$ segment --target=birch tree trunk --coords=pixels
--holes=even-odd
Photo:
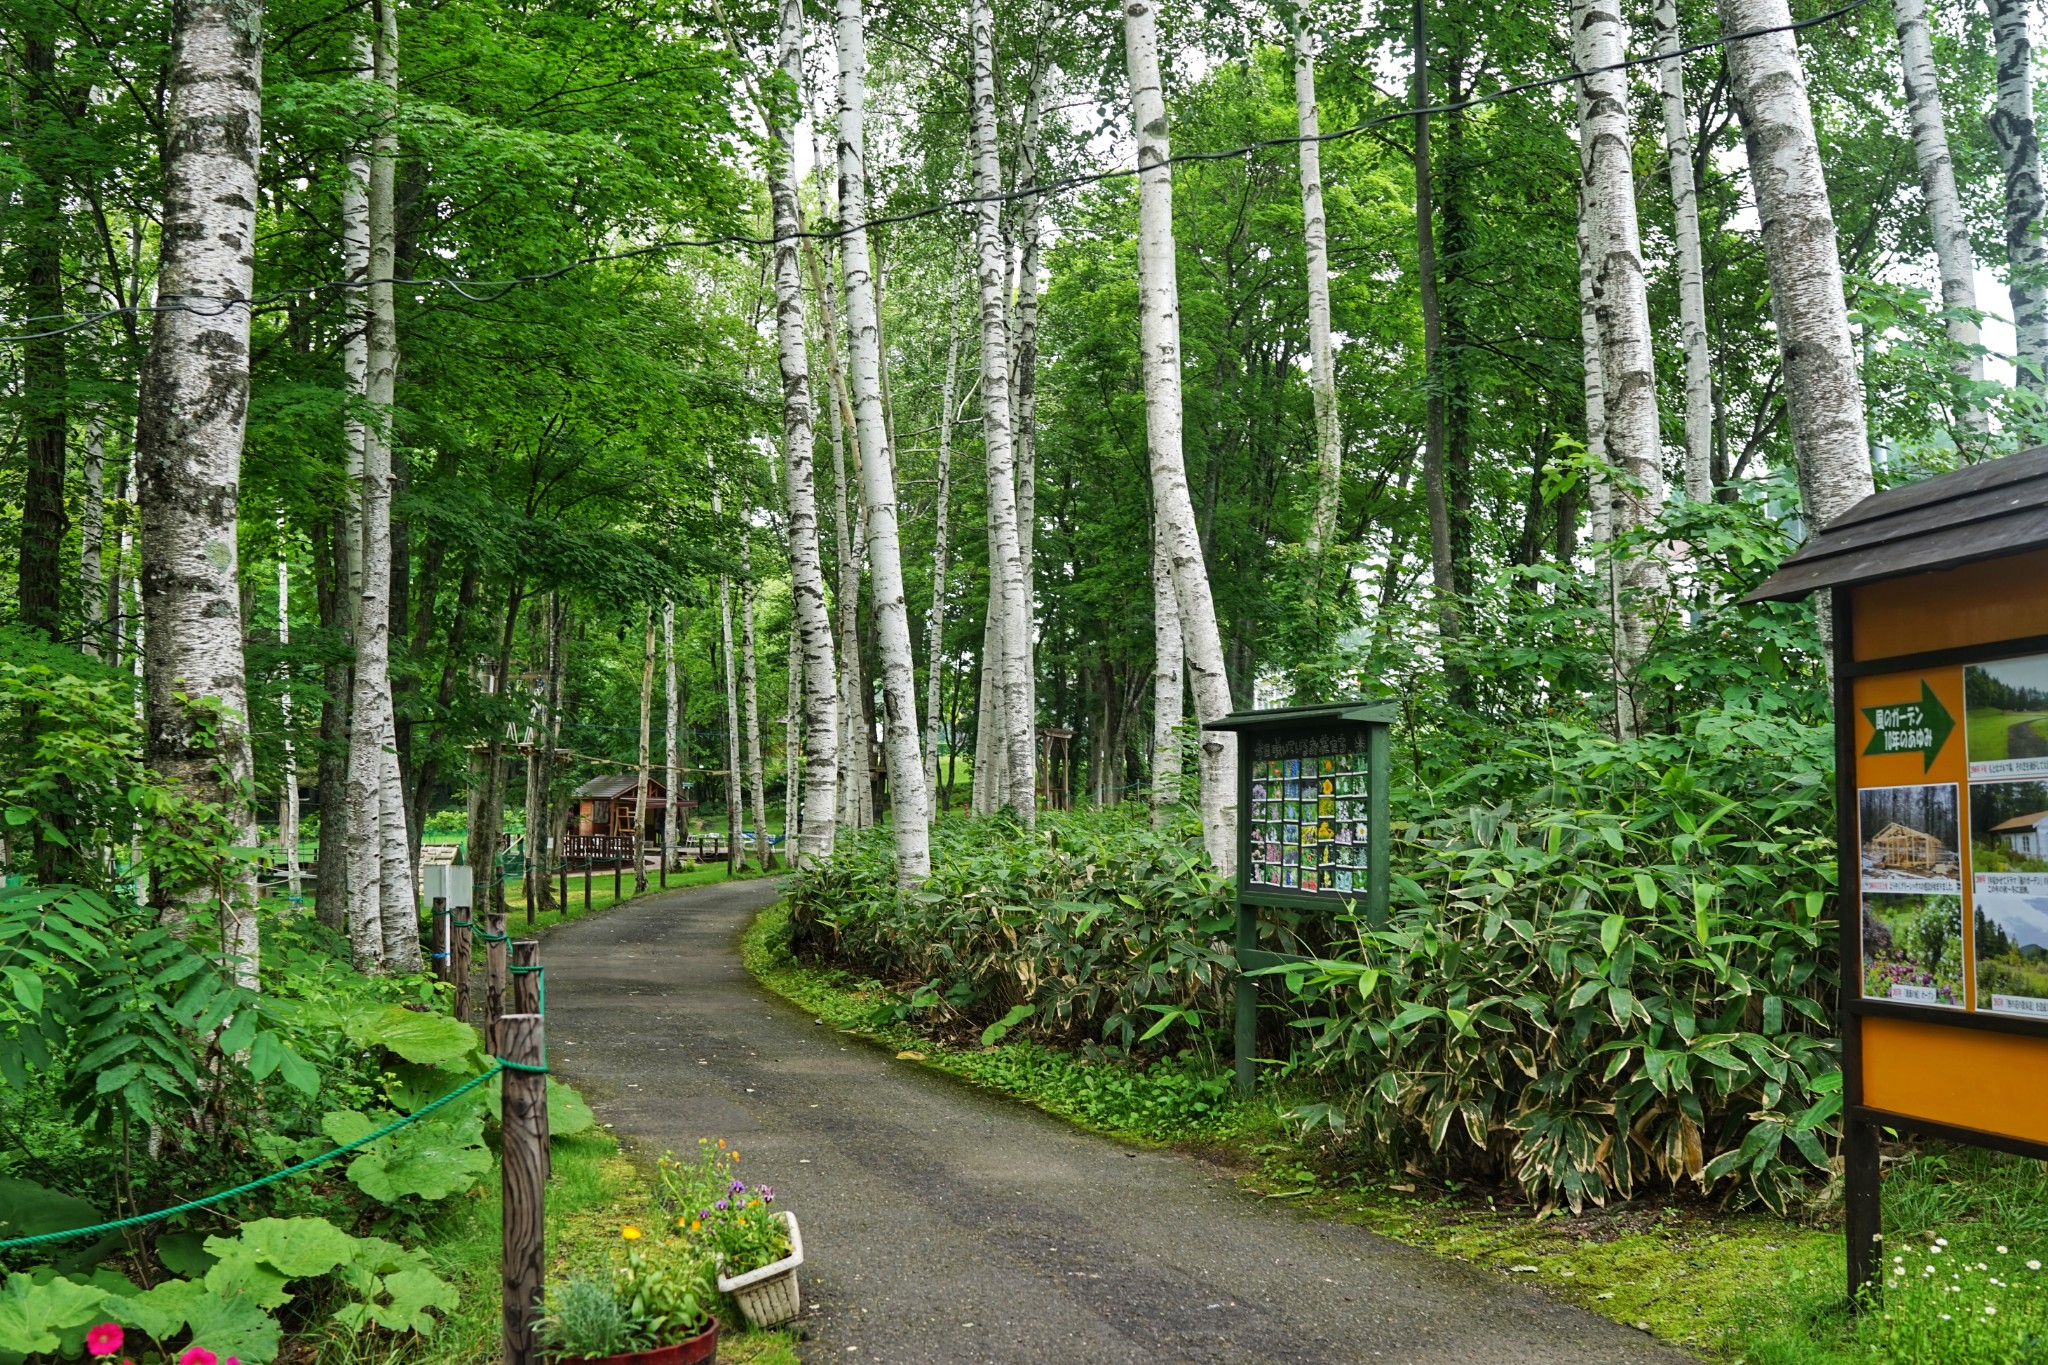
[[[935,515],[931,606],[927,623],[927,685],[924,762],[929,801],[934,813],[942,813],[939,782],[939,744],[940,740],[945,608],[950,551],[949,541],[950,477],[953,407],[958,372],[959,338],[957,306],[949,305],[947,357],[941,391],[936,472]]]
[[[679,824],[685,817],[680,804],[678,758],[678,694],[674,636],[675,610],[673,597],[664,596],[662,612],[662,627],[665,715],[664,735],[665,741],[664,785],[666,796],[663,845],[663,868],[673,870],[676,865],[675,855],[680,833]]]
[[[755,605],[749,544],[743,544],[742,560],[743,576],[740,584],[742,701],[745,724],[744,758],[758,865],[763,872],[774,870],[775,861],[769,841],[766,811],[764,761],[758,698],[758,668],[754,614]]]
[[[1979,328],[1973,314],[1976,308],[1974,253],[1956,185],[1945,125],[1925,0],[1893,0],[1893,13],[1902,56],[1903,81],[1918,168],[1936,256],[1949,338],[1961,350],[1952,363],[1957,377],[1972,384],[1983,382],[1983,356],[1978,352]],[[1973,392],[1959,400],[1958,417],[1966,429],[1979,433],[1988,432],[1988,416]]]
[[[1036,399],[1036,365],[1038,354],[1039,272],[1041,253],[1041,199],[1034,191],[1017,201],[1018,261],[1015,325],[1010,359],[1011,429],[1016,480],[1017,582],[1025,631],[1021,646],[1021,709],[1027,739],[1035,754],[1037,706],[1035,637]],[[1041,46],[1034,53],[1022,123],[1016,179],[1019,189],[1035,191],[1038,185],[1048,65]],[[1035,805],[1035,767],[1031,793]]]
[[[991,589],[991,607],[1000,611],[995,636],[1000,649],[993,687],[1000,689],[1002,726],[999,758],[1008,781],[1005,786],[990,774],[990,797],[1012,808],[1028,828],[1034,823],[1036,807],[1035,737],[1027,675],[1031,667],[1029,602],[1024,593],[1015,474],[1006,282],[1008,257],[1000,227],[1001,176],[997,145],[992,0],[976,0],[971,13],[973,64],[971,131],[976,194],[984,200],[977,207],[977,271],[980,290],[983,430],[992,580],[1000,579],[1000,594]]]
[[[1754,183],[1802,501],[1810,528],[1820,530],[1873,491],[1862,390],[1846,309],[1836,232],[1801,64],[1792,34],[1777,31],[1728,46],[1732,93],[1741,114],[1748,162]],[[1786,0],[1718,0],[1722,27],[1728,33],[1780,28],[1791,23]]]
[[[929,828],[917,725],[914,667],[897,529],[895,474],[883,420],[878,322],[869,263],[864,152],[865,50],[861,0],[837,0],[839,77],[839,146],[842,282],[846,293],[851,365],[849,370],[868,519],[868,554],[885,710],[884,735],[898,878],[905,887],[921,883],[930,871]]]
[[[293,732],[293,702],[288,663],[285,667],[287,681],[280,694],[280,709],[283,734],[283,765],[279,820],[280,842],[285,862],[288,893],[292,905],[299,905],[302,898],[302,877],[299,853],[300,799]],[[284,539],[285,520],[281,511],[276,519],[280,539],[276,570],[279,646],[288,647],[290,643],[289,571]]]
[[[1141,346],[1155,515],[1163,528],[1198,720],[1206,724],[1230,713],[1232,706],[1218,624],[1187,480],[1182,448],[1181,357],[1167,121],[1158,62],[1155,13],[1150,0],[1124,0],[1124,37],[1140,171],[1138,248]],[[1204,732],[1200,750],[1200,802],[1205,845],[1219,873],[1232,876],[1235,867],[1236,737],[1228,732]]]
[[[782,115],[770,120],[770,133],[776,144],[769,185],[774,221],[774,269],[779,367],[783,399],[785,496],[792,586],[792,651],[801,650],[804,700],[801,817],[796,820],[797,798],[794,788],[786,794],[786,818],[799,824],[801,841],[789,847],[798,864],[831,856],[834,844],[840,789],[840,735],[833,636],[821,559],[816,491],[814,422],[798,234],[803,230],[796,184],[794,116]],[[780,0],[777,60],[797,91],[803,90],[803,14],[801,0]],[[844,468],[836,404],[832,419],[835,460]],[[848,552],[842,513],[839,529],[841,561]],[[798,757],[793,747],[785,758],[793,772]]]
[[[166,309],[155,314],[138,390],[137,475],[141,536],[148,762],[185,793],[228,810],[238,844],[255,843],[254,813],[240,793],[253,778],[238,577],[237,521],[240,467],[249,392],[250,310],[245,306]],[[261,120],[262,0],[185,0],[174,9],[167,82],[158,298],[246,302],[252,295]],[[241,871],[230,885],[221,931],[239,983],[257,985],[258,934],[253,874]],[[193,889],[159,886],[152,895],[173,924],[183,922]]]
[[[104,577],[105,478],[104,473],[107,421],[104,413],[96,410],[89,417],[81,461],[83,487],[78,521],[80,550],[79,591],[82,618],[80,649],[91,658],[103,659],[106,607],[106,589]]]
[[[343,370],[348,394],[357,399],[344,419],[347,462],[340,548],[344,572],[343,631],[353,639],[355,614],[362,589],[362,541],[361,500],[367,430],[361,401],[368,391],[370,304],[367,282],[371,276],[369,206],[370,156],[353,143],[345,159],[340,208],[343,264],[352,286],[344,291],[344,315],[348,324],[343,337]],[[374,43],[368,35],[357,34],[352,43],[358,79],[370,84],[376,81]]]
[[[566,603],[559,592],[552,592],[547,607],[547,671],[544,724],[541,736],[541,761],[539,767],[539,807],[542,816],[539,840],[535,841],[533,825],[528,825],[529,858],[538,857],[536,884],[537,905],[547,910],[553,899],[553,876],[562,824],[556,817],[553,794],[562,711],[565,671]]]
[[[728,875],[736,875],[744,866],[742,847],[743,812],[745,801],[739,739],[740,717],[734,655],[734,640],[730,577],[721,574],[718,588],[724,689],[723,698],[726,759],[726,781],[728,853]]]
[[[1581,164],[1593,262],[1594,306],[1599,329],[1607,464],[1622,475],[1612,488],[1613,531],[1617,539],[1653,521],[1665,497],[1652,339],[1634,193],[1627,72],[1615,68],[1626,59],[1620,15],[1610,0],[1577,0],[1573,7],[1576,65],[1591,74],[1581,77]],[[1666,578],[1661,557],[1634,547],[1615,555],[1616,634],[1614,643],[1618,738],[1638,734],[1641,719],[1635,697],[1635,674],[1647,652]]]
[[[1315,80],[1315,56],[1308,0],[1298,0],[1294,12],[1294,77],[1296,100],[1299,169],[1307,274],[1307,300],[1311,358],[1311,384],[1316,436],[1316,493],[1305,550],[1312,559],[1319,559],[1331,542],[1340,505],[1342,447],[1333,358],[1326,223],[1320,178],[1319,125]],[[1319,562],[1314,570],[1319,594],[1322,576]]]
[[[643,609],[644,628],[643,672],[640,690],[639,739],[633,849],[634,867],[634,895],[642,895],[647,891],[648,881],[645,861],[647,848],[646,828],[651,770],[651,725],[653,684],[656,661],[656,635],[654,614],[651,606]]]
[[[1414,143],[1415,204],[1418,290],[1424,340],[1425,424],[1422,470],[1430,534],[1433,596],[1439,635],[1448,644],[1462,633],[1455,555],[1446,478],[1447,415],[1442,350],[1442,312],[1438,296],[1434,220],[1430,115],[1421,112],[1415,116]],[[1427,6],[1419,3],[1414,9],[1412,102],[1419,111],[1429,105]],[[1447,658],[1444,671],[1454,697],[1463,692],[1461,667]]]
[[[1163,521],[1155,510],[1152,529],[1151,555],[1155,648],[1151,789],[1152,818],[1155,828],[1167,824],[1172,806],[1180,800],[1181,757],[1178,730],[1183,718],[1184,650],[1172,568]]]
[[[1655,0],[1656,51],[1665,59],[1659,65],[1669,183],[1673,202],[1681,339],[1685,358],[1684,419],[1685,446],[1684,489],[1688,501],[1705,502],[1713,497],[1712,446],[1713,404],[1710,343],[1707,324],[1701,242],[1690,127],[1685,98],[1678,15],[1675,0]]]
[[[785,778],[784,783],[785,827],[785,854],[794,866],[801,864],[803,828],[800,794],[801,770],[801,712],[804,684],[801,654],[797,629],[793,621],[786,636],[786,681],[784,723]]]
[[[2004,218],[2008,263],[2008,287],[2016,336],[2016,375],[2019,385],[2039,394],[2048,388],[2048,250],[2037,233],[2044,206],[2041,161],[2034,111],[2028,9],[2022,0],[1991,0],[1997,58],[1997,103],[1990,122],[2004,177]]]

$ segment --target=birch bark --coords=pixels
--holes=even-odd
[[[1141,347],[1155,516],[1163,527],[1198,720],[1206,724],[1231,712],[1231,699],[1218,625],[1188,485],[1182,449],[1181,362],[1168,129],[1158,59],[1155,12],[1150,0],[1124,0],[1124,37],[1140,171],[1138,244]],[[1204,732],[1200,750],[1200,803],[1205,845],[1218,871],[1229,877],[1235,870],[1236,738],[1229,732]]]
[[[1151,575],[1153,595],[1155,650],[1151,788],[1152,819],[1155,827],[1163,826],[1169,821],[1172,806],[1180,800],[1181,758],[1178,730],[1183,718],[1184,650],[1172,569],[1163,522],[1155,510],[1151,541]]]
[[[1001,176],[997,147],[992,0],[976,0],[971,13],[973,64],[971,131],[976,193],[984,199],[977,207],[976,244],[981,317],[982,401],[988,516],[992,552],[991,579],[1000,579],[1000,593],[991,592],[992,608],[1000,611],[996,633],[1000,651],[994,686],[1001,690],[1001,761],[1008,781],[1001,789],[992,772],[990,797],[1012,808],[1028,828],[1034,823],[1036,807],[1035,738],[1028,683],[1031,665],[1029,602],[1024,593],[1015,474],[1007,316],[1007,256],[1000,227]]]
[[[1936,256],[1949,338],[1960,350],[1952,365],[1957,376],[1970,384],[1984,381],[1983,358],[1978,350],[1979,330],[1976,320],[1975,265],[1968,225],[1957,190],[1947,136],[1925,0],[1893,0],[1893,13],[1902,56],[1903,81],[1918,168]],[[1966,429],[1979,433],[1988,432],[1988,416],[1973,393],[1961,397],[1957,415]]]
[[[105,512],[104,470],[107,423],[103,412],[95,410],[89,418],[81,462],[83,489],[78,520],[80,549],[79,592],[82,618],[80,648],[87,656],[101,660],[104,646],[106,594],[103,568]]]
[[[293,702],[287,664],[286,683],[280,694],[280,707],[283,736],[283,764],[279,822],[280,842],[285,862],[288,894],[294,907],[301,903],[302,878],[299,854],[300,799],[293,732]],[[276,567],[278,635],[280,647],[288,647],[290,643],[289,569],[285,547],[285,520],[281,511],[277,518],[279,549]]]
[[[770,194],[774,220],[774,270],[779,368],[783,398],[785,491],[792,588],[792,652],[801,650],[804,708],[800,840],[789,848],[797,863],[829,857],[833,849],[840,789],[838,704],[832,631],[820,553],[815,466],[815,437],[799,239],[803,229],[797,192],[794,127],[789,115],[780,115],[769,123],[777,151],[771,170]],[[780,0],[777,62],[796,92],[804,90],[802,0]],[[794,784],[786,784],[786,812],[798,810]],[[841,449],[836,406],[833,417],[835,458]],[[793,773],[798,756],[792,746],[785,762]],[[840,554],[847,554],[842,514]]]
[[[1015,324],[1010,362],[1011,398],[1010,411],[1016,481],[1017,578],[1025,633],[1022,643],[1022,711],[1027,738],[1035,754],[1037,706],[1035,637],[1036,399],[1036,364],[1038,356],[1039,273],[1041,254],[1041,200],[1036,191],[1039,183],[1048,67],[1041,45],[1034,53],[1022,123],[1016,178],[1018,189],[1032,192],[1017,200],[1018,262]],[[1030,794],[1036,804],[1035,770]]]
[[[1590,74],[1581,77],[1581,163],[1593,259],[1593,293],[1599,333],[1607,463],[1622,475],[1612,486],[1613,531],[1617,539],[1650,523],[1665,498],[1652,339],[1634,193],[1627,72],[1616,69],[1626,58],[1620,14],[1611,0],[1577,0],[1573,6],[1576,65]],[[1667,587],[1664,567],[1658,555],[1635,548],[1615,555],[1617,735],[1625,740],[1639,731],[1640,719],[1634,676],[1649,648],[1654,615]]]
[[[683,813],[678,782],[678,693],[674,638],[675,610],[673,597],[664,596],[662,610],[662,636],[665,712],[664,736],[665,742],[664,786],[667,804],[665,812],[663,839],[663,868],[673,870],[676,865],[675,855],[682,821],[686,818]]]
[[[1425,425],[1422,471],[1430,532],[1433,595],[1439,635],[1446,642],[1457,639],[1462,629],[1446,477],[1447,416],[1442,350],[1442,312],[1438,296],[1435,246],[1430,114],[1416,113],[1414,135],[1415,205],[1418,291],[1424,341]],[[1429,105],[1429,83],[1427,6],[1419,0],[1414,9],[1412,101],[1419,111]],[[1462,692],[1462,668],[1446,659],[1445,672],[1454,696]]]
[[[1803,504],[1810,527],[1821,529],[1873,491],[1862,390],[1847,315],[1836,233],[1801,62],[1791,34],[1777,31],[1728,46],[1732,91],[1742,118],[1747,158],[1754,184],[1785,383],[1788,414]],[[1723,32],[1784,28],[1791,22],[1786,0],[1718,0]]]
[[[1685,446],[1684,489],[1688,501],[1705,502],[1713,496],[1712,447],[1713,404],[1710,345],[1707,326],[1701,240],[1690,127],[1685,98],[1678,15],[1675,0],[1656,0],[1654,11],[1659,68],[1668,175],[1673,204],[1681,341],[1685,358],[1684,419]]]
[[[728,823],[728,873],[735,874],[745,866],[741,840],[745,799],[740,755],[738,691],[734,657],[734,640],[730,578],[721,574],[718,587],[724,691],[724,724],[726,743],[726,792]]]
[[[164,182],[157,285],[159,301],[204,304],[156,312],[138,390],[137,477],[140,515],[148,761],[179,789],[229,810],[238,843],[255,843],[255,816],[240,792],[253,777],[238,581],[237,519],[239,476],[249,390],[249,345],[260,140],[263,6],[260,0],[185,0],[174,8],[163,146]],[[241,984],[255,987],[258,941],[253,876],[237,873],[223,907],[223,939]],[[183,920],[191,889],[160,886],[152,893],[173,924]]]
[[[1316,493],[1305,550],[1313,560],[1323,555],[1334,533],[1340,498],[1342,462],[1341,431],[1334,373],[1326,223],[1320,174],[1319,125],[1315,80],[1315,47],[1310,30],[1309,0],[1298,0],[1294,12],[1294,62],[1300,190],[1302,199],[1311,359],[1311,385],[1316,437]],[[1321,573],[1318,565],[1316,581],[1320,589]]]
[[[940,812],[939,757],[944,620],[950,551],[949,539],[950,475],[954,399],[958,373],[959,337],[957,304],[949,305],[947,357],[941,391],[936,470],[935,513],[931,608],[927,620],[927,685],[924,760],[929,803],[936,814]]]
[[[2004,222],[2008,261],[2008,286],[2016,337],[2017,382],[2038,394],[2048,387],[2048,252],[2037,230],[2044,209],[2041,162],[2033,100],[2031,50],[2027,7],[2023,0],[1991,0],[1997,58],[1997,104],[1989,122],[1999,153],[2004,182]]]
[[[749,544],[743,544],[742,562],[743,570],[739,595],[742,622],[741,641],[742,702],[745,724],[744,758],[758,865],[763,872],[774,870],[775,861],[769,840],[766,813],[764,762],[758,698],[758,667],[755,626],[755,601]]]
[[[881,402],[879,332],[868,253],[864,126],[866,56],[861,0],[837,0],[839,76],[839,145],[842,281],[846,294],[851,359],[850,374],[868,520],[868,555],[885,711],[884,744],[892,806],[891,825],[899,880],[905,887],[921,883],[930,872],[929,827],[917,724],[914,666],[900,558],[893,458],[887,442]]]
[[[633,849],[634,867],[634,895],[644,894],[648,886],[646,866],[646,830],[651,772],[651,729],[653,682],[656,663],[656,630],[654,613],[651,606],[643,609],[644,627],[643,670],[640,690],[639,737]]]

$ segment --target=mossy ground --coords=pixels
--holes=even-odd
[[[762,984],[834,1028],[1126,1141],[1171,1145],[1236,1172],[1247,1190],[1298,1211],[1353,1221],[1394,1239],[1481,1265],[1726,1365],[2037,1365],[2048,1360],[2048,1342],[2019,1331],[1967,1348],[1901,1329],[1908,1305],[1852,1319],[1846,1311],[1844,1257],[1834,1189],[1817,1190],[1809,1206],[1785,1216],[1723,1210],[1707,1200],[1646,1201],[1573,1215],[1543,1214],[1465,1187],[1429,1185],[1417,1176],[1338,1167],[1285,1121],[1286,1097],[1231,1098],[1199,1111],[1185,1102],[1187,1070],[1123,1065],[1024,1040],[964,1047],[904,1020],[898,995],[849,974],[796,962],[781,944],[787,911],[777,905],[759,916],[740,941],[745,965]],[[2048,1176],[2042,1164],[1973,1150],[1920,1147],[1887,1162],[1886,1223],[1894,1244],[1924,1246],[1943,1235],[1958,1258],[2048,1258]],[[2015,1291],[2048,1309],[2048,1289],[2020,1283]]]

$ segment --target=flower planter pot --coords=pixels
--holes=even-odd
[[[601,1357],[561,1357],[555,1359],[554,1365],[715,1365],[717,1348],[718,1325],[715,1318],[704,1331],[686,1341],[645,1351],[609,1355]]]
[[[785,1210],[778,1214],[786,1228],[791,1244],[790,1254],[780,1260],[731,1278],[720,1272],[717,1282],[718,1289],[736,1299],[748,1323],[759,1328],[773,1327],[794,1319],[802,1309],[797,1271],[803,1260],[803,1247],[797,1221],[793,1213]]]

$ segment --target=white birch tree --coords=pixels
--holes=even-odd
[[[1787,410],[1803,504],[1809,527],[1820,530],[1873,491],[1862,386],[1846,310],[1837,236],[1798,49],[1791,34],[1778,30],[1728,46],[1731,89],[1742,116],[1747,159],[1754,186],[1785,384]],[[1784,29],[1791,23],[1787,0],[1718,0],[1723,32]]]
[[[1665,499],[1653,346],[1635,200],[1627,74],[1617,68],[1626,58],[1621,18],[1613,0],[1576,0],[1573,9],[1576,64],[1581,76],[1581,161],[1593,262],[1594,303],[1599,332],[1607,462],[1620,476],[1613,482],[1611,502],[1616,539],[1653,521]],[[1615,557],[1617,624],[1614,653],[1618,698],[1616,728],[1621,739],[1637,734],[1639,720],[1634,695],[1635,674],[1648,650],[1654,618],[1667,586],[1661,557],[1637,548],[1619,550]]]
[[[850,359],[849,373],[868,522],[868,556],[884,707],[884,748],[892,807],[891,826],[901,884],[920,884],[930,872],[929,829],[917,724],[914,666],[898,539],[895,474],[884,421],[878,320],[868,250],[864,120],[866,59],[861,0],[837,0],[838,108],[842,282],[846,296]]]
[[[1997,101],[1989,123],[1999,153],[2004,189],[2004,227],[2008,261],[2008,289],[2016,337],[2016,378],[2019,385],[2038,393],[2048,389],[2048,251],[2040,239],[2039,224],[2043,211],[2043,188],[2037,126],[2034,112],[2028,7],[2023,0],[1991,0],[1996,50]]]
[[[928,798],[933,812],[938,812],[940,799],[939,756],[946,591],[950,557],[949,530],[952,440],[959,354],[958,308],[949,302],[947,355],[941,390],[937,442],[934,539],[932,581],[932,602],[927,621],[927,687],[924,759]]]
[[[662,607],[662,639],[665,707],[664,744],[665,755],[664,780],[665,800],[662,866],[672,871],[676,865],[676,852],[680,835],[679,824],[683,818],[678,781],[679,704],[674,640],[675,630],[675,609],[673,596],[664,595]]]
[[[1151,538],[1151,573],[1155,648],[1154,701],[1150,790],[1153,826],[1162,827],[1168,822],[1172,806],[1180,799],[1181,757],[1178,730],[1183,718],[1185,660],[1170,554],[1164,526],[1155,510]]]
[[[1918,170],[1934,246],[1949,338],[1959,348],[1953,364],[1956,375],[1967,383],[1982,383],[1984,373],[1976,319],[1975,264],[1968,223],[1958,195],[1946,130],[1925,0],[1893,0],[1893,16],[1901,51],[1904,88]],[[1988,416],[1973,393],[1963,396],[1957,415],[1966,429],[1980,433],[1988,431]]]
[[[653,683],[657,657],[656,622],[651,605],[643,609],[644,631],[643,665],[639,701],[638,756],[633,837],[634,895],[644,894],[648,887],[646,863],[647,842],[646,831],[651,773],[651,740]]]
[[[1708,333],[1701,240],[1690,127],[1685,96],[1678,15],[1675,0],[1655,0],[1653,10],[1659,66],[1668,178],[1674,209],[1674,232],[1681,340],[1685,361],[1683,425],[1685,439],[1684,490],[1688,501],[1705,502],[1713,496],[1712,439],[1713,409],[1710,338]]]
[[[279,819],[280,844],[285,863],[288,894],[294,906],[301,902],[302,878],[299,850],[300,828],[300,799],[294,742],[292,737],[293,711],[292,693],[288,680],[280,693],[283,756]],[[285,547],[285,519],[281,511],[277,519],[279,546],[276,566],[278,637],[281,648],[290,645],[290,607],[288,558]]]
[[[1292,15],[1300,193],[1302,199],[1311,364],[1311,389],[1315,426],[1316,468],[1315,497],[1305,549],[1312,558],[1324,554],[1333,537],[1340,504],[1342,469],[1342,439],[1334,370],[1326,222],[1320,171],[1319,122],[1315,81],[1315,44],[1311,34],[1309,0],[1298,0]],[[1316,581],[1320,591],[1321,571],[1318,565]]]
[[[769,841],[766,811],[763,739],[759,715],[754,586],[751,564],[751,539],[742,543],[742,574],[739,593],[741,613],[741,668],[742,702],[745,728],[744,759],[756,845],[757,862],[762,872],[773,870],[775,862]]]
[[[1163,528],[1198,721],[1206,724],[1230,713],[1232,706],[1218,623],[1186,475],[1182,444],[1181,362],[1169,140],[1152,0],[1125,0],[1123,13],[1126,58],[1139,163],[1139,290],[1141,355],[1155,516]],[[1230,732],[1204,732],[1200,749],[1200,803],[1205,845],[1216,868],[1227,876],[1235,870],[1236,736]]]
[[[1028,827],[1036,820],[1035,736],[1027,678],[1030,667],[1030,604],[1023,590],[1016,497],[1006,285],[1008,260],[1000,227],[1001,174],[997,143],[992,0],[976,0],[971,12],[972,56],[971,135],[977,207],[976,240],[981,319],[982,403],[988,518],[992,546],[991,579],[1000,578],[1000,595],[991,590],[991,610],[1001,612],[994,633],[999,650],[993,686],[1001,690],[1001,749],[997,757],[1007,774],[1007,788],[989,794],[1012,808]]]
[[[104,412],[96,408],[89,417],[81,459],[82,491],[79,509],[79,592],[81,611],[81,651],[90,657],[112,663],[112,658],[105,655],[106,591],[103,570],[105,538],[105,458],[107,423]]]
[[[228,810],[238,843],[255,844],[255,813],[241,793],[253,778],[238,572],[237,523],[240,469],[249,393],[249,346],[261,134],[262,0],[188,0],[174,9],[164,91],[163,194],[157,284],[159,300],[208,299],[225,306],[157,311],[140,376],[136,449],[148,762],[179,789]],[[222,939],[242,985],[257,985],[258,934],[253,873],[237,872],[223,907]],[[153,894],[172,924],[182,923],[190,907],[187,887],[157,887]]]
[[[1020,131],[1015,181],[1023,196],[1016,201],[1017,277],[1010,357],[1010,426],[1016,482],[1017,586],[1020,596],[1025,634],[1022,641],[1021,706],[1027,738],[1035,755],[1037,741],[1035,524],[1036,520],[1036,399],[1040,297],[1041,201],[1035,191],[1039,183],[1048,69],[1042,42],[1035,47]],[[1036,801],[1035,760],[1030,800]],[[1034,13],[1034,21],[1042,21],[1042,11]]]

